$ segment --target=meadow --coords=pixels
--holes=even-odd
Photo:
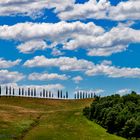
[[[89,120],[84,116],[83,117],[82,111],[85,106],[89,106],[93,100],[93,99],[66,100],[55,100],[30,98],[12,97],[0,97],[0,140],[125,140],[124,138],[118,137],[118,136],[107,133],[106,130],[94,122]]]

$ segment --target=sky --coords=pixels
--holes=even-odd
[[[51,90],[57,90],[59,89],[70,92],[72,98],[74,91],[79,90],[91,90],[102,95],[107,95],[116,93],[123,94],[133,90],[140,92],[140,43],[140,0],[60,0],[40,0],[42,1],[34,0],[1,0],[0,3],[0,84],[3,85],[24,86],[45,87]]]

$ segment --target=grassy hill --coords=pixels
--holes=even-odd
[[[105,129],[104,129],[95,123],[88,120],[82,115],[82,110],[84,107],[89,105],[92,101],[92,99],[76,100],[59,100],[37,99],[29,98],[7,97],[9,98],[4,97],[0,97],[0,140],[14,140],[12,139],[21,140],[124,140],[124,139],[114,135],[108,134]]]

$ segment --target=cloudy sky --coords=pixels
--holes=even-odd
[[[132,90],[140,91],[140,43],[140,0],[40,0],[0,0],[0,84],[16,84],[20,86],[27,85],[45,86],[51,89],[62,89],[70,91],[71,95],[76,90],[80,89],[87,90],[94,90],[104,94],[108,94],[116,92],[121,93]]]

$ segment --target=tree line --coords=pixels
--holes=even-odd
[[[2,92],[2,88],[0,85],[0,96],[5,96],[10,97],[14,96],[25,97],[33,97],[48,98],[54,98],[63,99],[67,99],[69,98],[68,91],[65,92],[65,94],[62,90],[58,90],[56,95],[55,97],[53,92],[52,94],[52,92],[45,89],[45,88],[40,91],[36,91],[38,90],[35,88],[26,88],[26,89],[22,87],[15,88],[10,86],[6,86]]]
[[[94,98],[95,94],[96,93],[84,91],[77,91],[76,93],[75,91],[74,98],[75,99],[83,99],[90,98]]]
[[[104,97],[102,97],[96,96],[95,99],[89,107],[85,107],[83,110],[83,114],[89,119],[96,122],[97,123],[106,129],[107,129],[108,132],[114,134],[124,137],[128,139],[133,139],[137,140],[140,139],[140,95],[133,91],[132,93],[127,95],[121,96],[117,94],[115,95]]]

